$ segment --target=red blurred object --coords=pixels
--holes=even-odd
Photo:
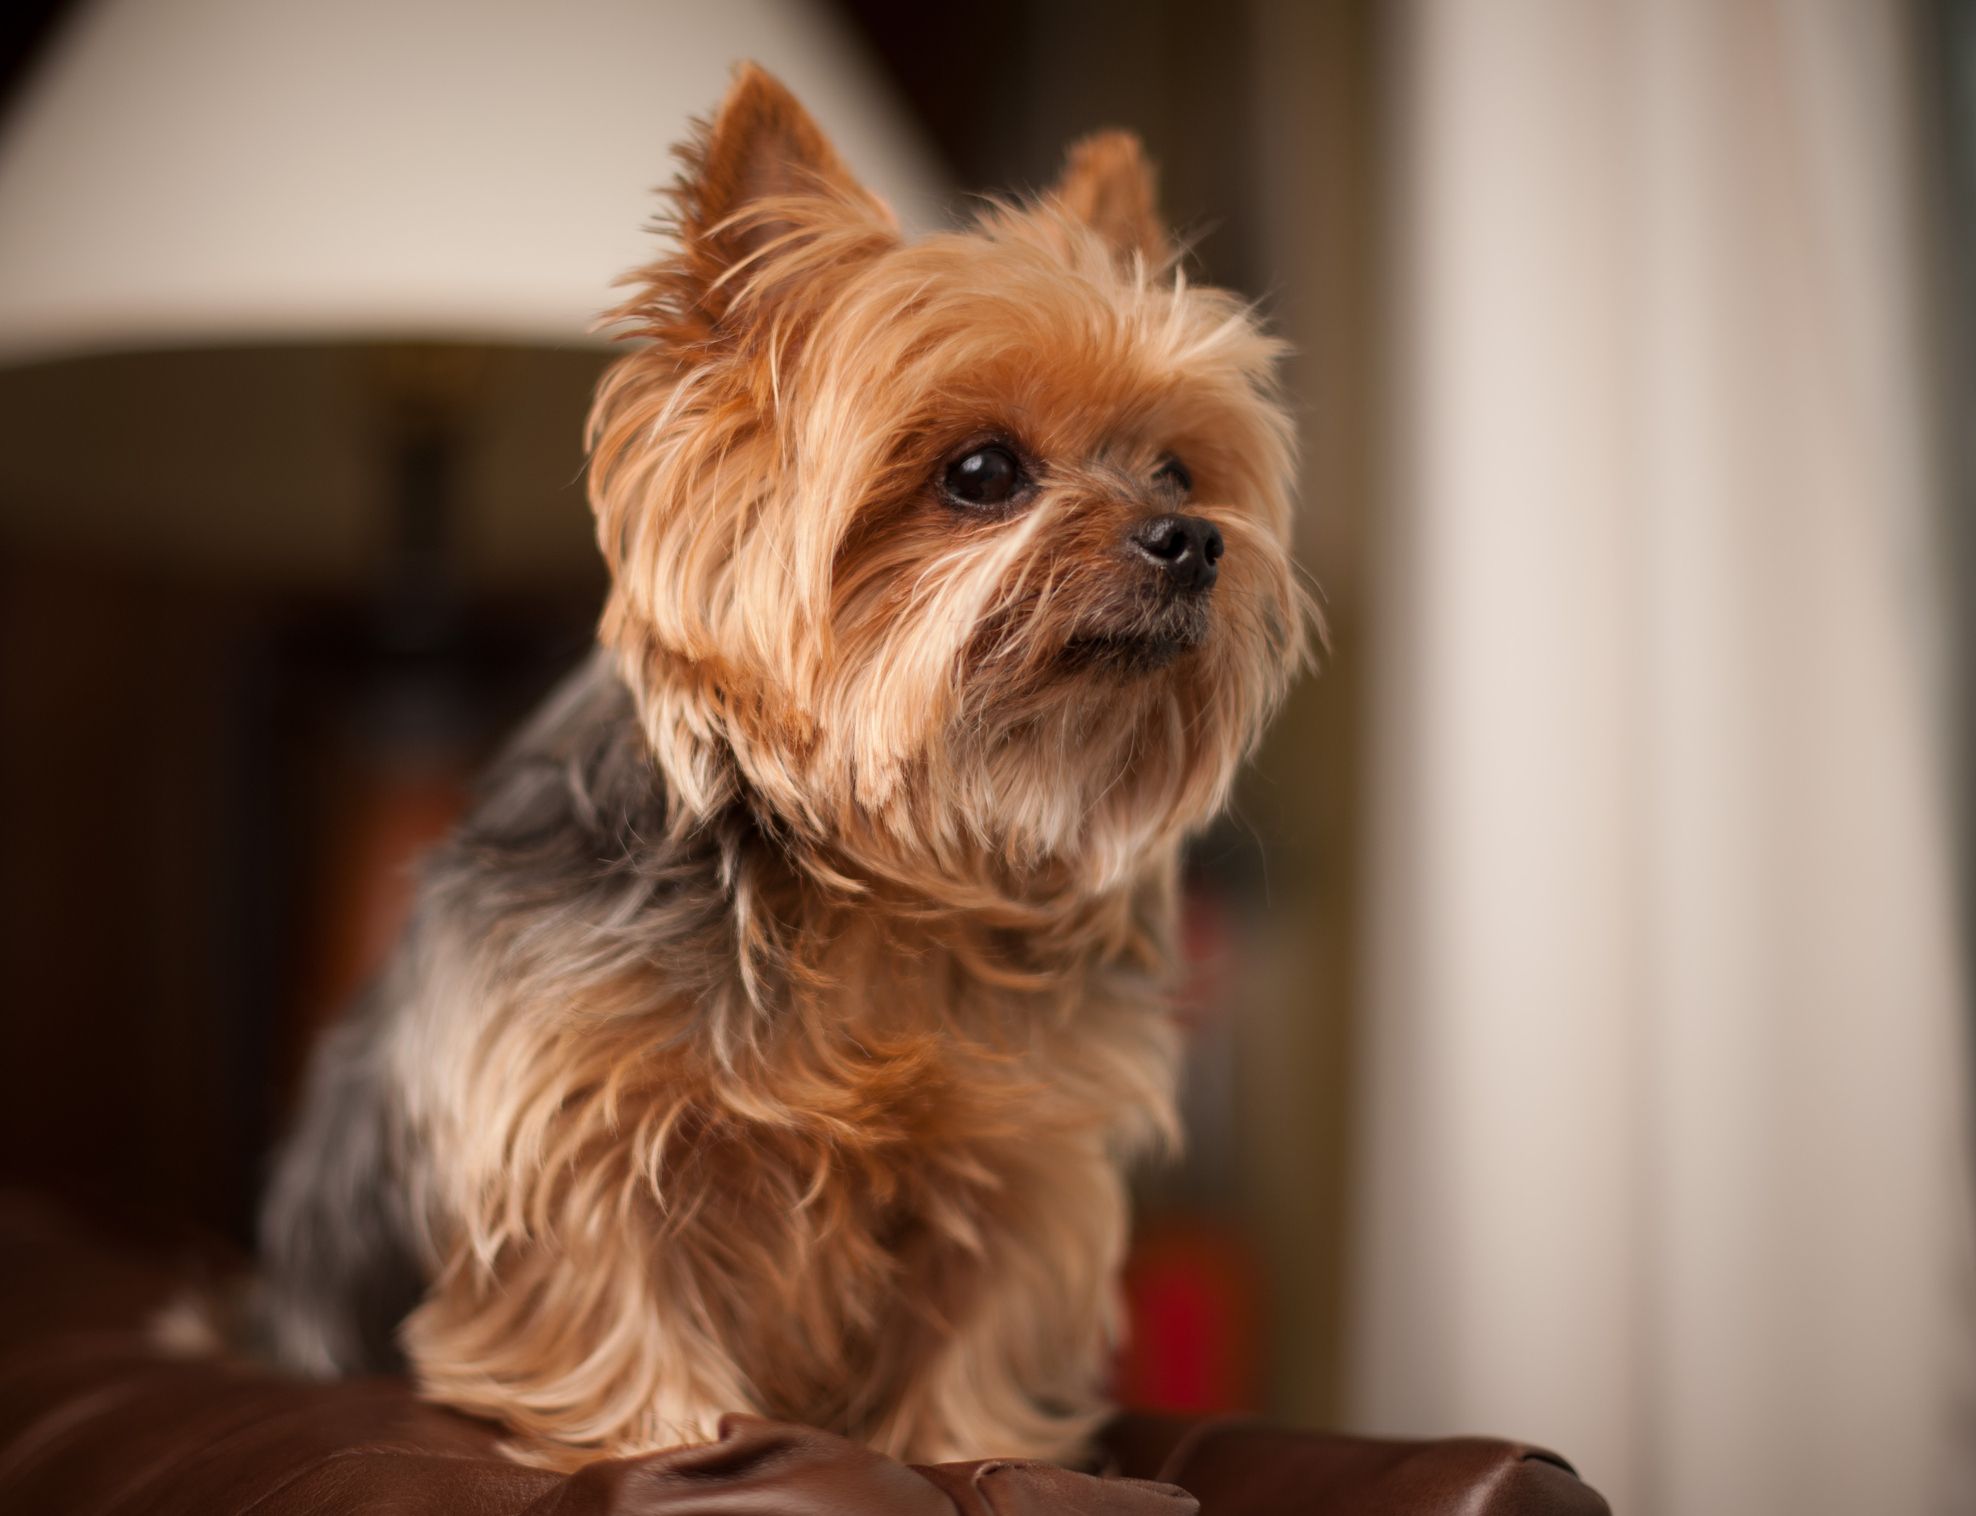
[[[1115,1394],[1121,1403],[1153,1411],[1210,1414],[1254,1409],[1260,1400],[1258,1322],[1259,1269],[1247,1245],[1235,1232],[1199,1218],[1150,1224],[1135,1245],[1124,1276],[1130,1332],[1117,1367]]]
[[[382,965],[410,915],[417,865],[425,851],[443,839],[464,809],[470,776],[465,759],[392,763],[375,755],[367,764],[357,759],[329,804],[317,844],[311,908],[314,926],[304,950],[304,980],[284,1054],[283,1083],[292,1089],[317,1039],[346,1009]]]

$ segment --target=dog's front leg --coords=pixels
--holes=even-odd
[[[521,1461],[568,1469],[600,1456],[617,1456],[715,1439],[722,1413],[760,1411],[740,1370],[684,1305],[663,1301],[656,1286],[647,1239],[628,1237],[622,1228],[603,1228],[587,1235],[507,1246],[490,1266],[461,1252],[404,1326],[403,1341],[416,1382],[425,1398],[505,1423],[516,1434],[506,1449]]]
[[[1004,1456],[1077,1464],[1110,1410],[1103,1391],[1118,1333],[1117,1279],[1129,1220],[1123,1179],[1115,1160],[1096,1144],[1057,1151],[1047,1165],[1008,1164],[994,1203],[1002,1231],[988,1253],[964,1265],[975,1283],[871,1441],[879,1450],[922,1463]]]

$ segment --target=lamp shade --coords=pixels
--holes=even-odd
[[[941,191],[938,174],[873,70],[826,10],[794,0],[555,0],[95,0],[80,7],[29,82],[0,138],[0,363],[110,350],[272,340],[452,339],[584,343],[618,273],[651,257],[652,190],[675,173],[667,149],[720,98],[736,61],[752,57],[786,78],[870,185],[909,222],[923,220]]]
[[[944,187],[912,127],[830,10],[792,0],[86,0],[76,8],[0,128],[0,544],[291,585],[347,586],[376,578],[402,525],[391,512],[407,365],[378,350],[450,344],[467,358],[440,364],[458,502],[448,515],[450,571],[477,586],[587,581],[598,566],[580,486],[582,417],[603,356],[595,321],[615,301],[614,278],[654,256],[655,191],[677,172],[669,149],[720,100],[738,60],[752,57],[784,77],[859,171],[908,223],[927,221]]]

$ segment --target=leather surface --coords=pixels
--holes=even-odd
[[[1409,1443],[1292,1432],[1244,1422],[1122,1416],[1105,1439],[1113,1475],[1102,1479],[1011,1459],[911,1468],[818,1431],[730,1416],[718,1443],[591,1465],[570,1476],[522,1467],[498,1454],[498,1429],[419,1402],[399,1380],[299,1383],[214,1357],[172,1358],[150,1344],[143,1326],[182,1287],[181,1276],[91,1241],[34,1203],[0,1199],[0,1511],[112,1516],[322,1516],[359,1511],[404,1516],[1050,1516],[1194,1516],[1261,1516],[1600,1516],[1607,1507],[1553,1455],[1519,1444],[1478,1439]]]
[[[1121,1417],[1106,1433],[1117,1466],[1187,1488],[1208,1516],[1438,1516],[1609,1516],[1607,1504],[1556,1453],[1524,1443],[1476,1437],[1421,1442],[1285,1430],[1238,1418],[1194,1422],[1136,1415]]]

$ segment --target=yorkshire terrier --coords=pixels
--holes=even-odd
[[[993,203],[965,230],[908,240],[779,82],[749,67],[689,146],[670,196],[672,242],[613,314],[635,342],[602,380],[589,427],[589,489],[611,582],[596,651],[497,761],[470,816],[428,863],[412,924],[375,988],[321,1048],[265,1204],[258,1332],[281,1362],[323,1376],[408,1366],[425,1397],[506,1423],[519,1456],[555,1466],[713,1437],[721,1413],[744,1410],[828,1429],[916,1462],[999,1454],[1074,1461],[1101,1417],[1128,1217],[1124,1166],[1173,1133],[1177,1035],[1168,1004],[1180,846],[1212,817],[1296,669],[1316,620],[1289,561],[1293,441],[1273,376],[1278,347],[1234,296],[1185,283],[1137,140],[1109,132],[1073,146],[1061,182],[1029,204]]]

